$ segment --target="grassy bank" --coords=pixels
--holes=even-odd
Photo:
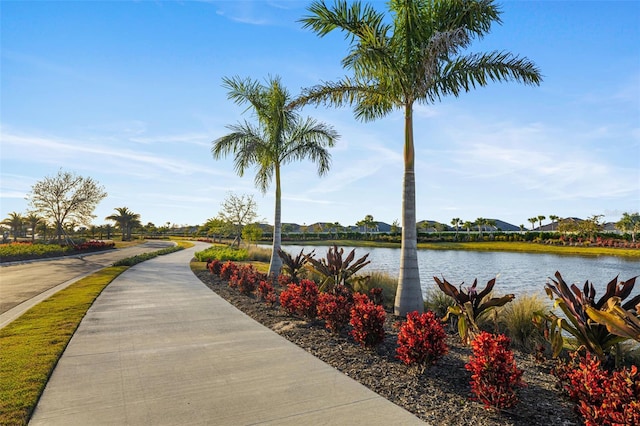
[[[95,299],[107,285],[127,268],[123,267],[108,267],[73,284],[32,308],[19,318],[0,330],[0,345],[2,349],[0,357],[0,425],[22,425],[26,424],[58,360],[85,314]]]
[[[492,241],[488,242],[446,242],[418,243],[418,249],[441,250],[497,251],[511,252],[538,253],[578,256],[614,256],[640,260],[640,249],[631,249],[607,247],[561,246],[543,244],[527,242],[513,242]],[[395,243],[355,240],[321,240],[309,241],[301,240],[299,241],[287,241],[284,245],[326,246],[335,244],[339,246],[366,247],[400,248],[400,243]]]
[[[0,409],[0,425],[26,425],[49,378],[72,336],[94,301],[107,285],[129,267],[127,266],[113,266],[101,270],[78,281],[30,309],[21,316],[0,330]],[[152,252],[143,258],[139,256],[123,259],[123,263],[132,265],[159,255],[194,246],[189,242],[179,242],[178,247]]]

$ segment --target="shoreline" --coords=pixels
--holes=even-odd
[[[514,252],[548,254],[588,257],[609,256],[618,257],[634,261],[640,261],[640,249],[635,249],[612,247],[582,246],[563,246],[524,242],[487,241],[489,242],[440,242],[418,243],[417,250],[452,250],[475,251]],[[395,248],[400,249],[400,243],[353,240],[294,240],[282,242],[282,246],[293,245],[320,246],[330,246],[335,245],[339,246],[381,248]]]

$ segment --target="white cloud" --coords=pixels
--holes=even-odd
[[[120,174],[128,174],[140,176],[144,176],[153,171],[185,175],[199,173],[206,175],[221,176],[228,176],[228,172],[221,172],[212,167],[208,167],[170,155],[162,156],[148,152],[103,145],[96,143],[89,144],[79,141],[64,138],[46,137],[20,134],[9,132],[3,127],[2,131],[3,155],[3,160],[23,158],[25,151],[30,153],[29,161],[47,164],[53,164],[63,167],[74,167],[83,162],[103,164],[108,163],[114,167],[113,172]],[[139,167],[144,167],[143,171]]]

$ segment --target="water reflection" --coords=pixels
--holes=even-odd
[[[537,293],[546,297],[543,285],[559,270],[567,283],[576,283],[581,287],[587,279],[593,283],[598,297],[604,293],[606,284],[617,275],[622,281],[640,275],[640,261],[610,256],[588,257],[524,253],[463,251],[457,250],[418,250],[418,258],[423,292],[435,286],[432,276],[444,277],[453,284],[457,285],[463,282],[469,286],[476,277],[482,286],[490,279],[497,276],[496,290],[498,294],[515,293],[513,294]],[[383,271],[396,276],[399,270],[400,249],[356,247],[356,259],[369,252],[371,263],[361,271]],[[282,248],[295,256],[302,248],[307,253],[314,249],[317,256],[324,256],[328,250],[328,246],[313,246],[287,245]],[[634,290],[633,295],[640,293],[640,280]],[[345,252],[355,248],[344,246]]]

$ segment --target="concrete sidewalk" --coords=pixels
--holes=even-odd
[[[203,285],[189,270],[189,261],[199,246],[138,264],[122,274],[103,291],[83,320],[54,371],[32,417],[30,425],[248,425],[263,424],[286,425],[399,425],[424,424],[416,417],[373,392],[246,316]]]

